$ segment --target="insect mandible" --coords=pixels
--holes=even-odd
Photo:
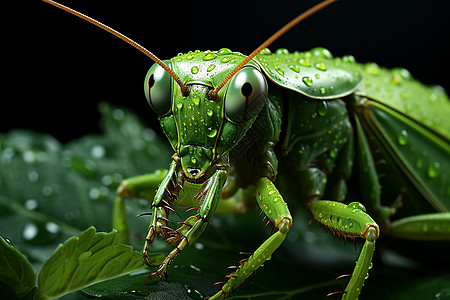
[[[148,198],[152,205],[152,217],[143,252],[144,262],[150,265],[147,259],[150,247],[157,235],[176,247],[150,276],[165,279],[167,267],[183,249],[199,239],[215,212],[243,213],[256,204],[277,229],[247,260],[241,263],[213,299],[223,299],[242,283],[268,259],[284,240],[293,222],[288,206],[275,185],[279,164],[290,164],[299,182],[299,195],[319,223],[334,235],[345,238],[362,237],[365,243],[348,285],[343,294],[343,299],[357,299],[371,263],[376,240],[381,232],[403,238],[426,240],[450,240],[449,189],[450,183],[445,171],[450,169],[449,121],[450,107],[448,97],[441,90],[424,87],[411,78],[410,73],[400,69],[388,71],[373,64],[359,65],[350,56],[335,59],[326,49],[317,48],[301,53],[292,53],[282,50],[272,53],[265,48],[270,42],[259,47],[251,58],[225,48],[215,51],[197,51],[179,55],[163,63],[139,45],[89,18],[85,18],[125,40],[158,62],[148,71],[144,87],[147,100],[156,113],[175,154],[162,182],[151,182],[152,176],[144,175],[124,180],[118,191],[117,207],[123,207],[123,196]],[[192,214],[177,230],[168,228],[167,221],[173,203],[194,207]],[[389,222],[390,217],[400,211],[405,201],[424,202],[424,213]],[[394,166],[387,178],[392,186],[381,193],[379,175],[380,169],[375,162],[383,158]],[[359,175],[361,202],[342,203],[347,197],[347,182]],[[198,192],[194,198],[179,204],[179,197],[185,183],[198,184]],[[117,213],[116,227],[126,236],[127,227],[122,208]],[[239,191],[252,195],[243,201],[237,195]],[[80,14],[52,2],[44,0],[79,16]],[[429,106],[418,106],[423,99],[428,99]],[[377,81],[383,82],[383,89],[370,83]],[[435,114],[433,119],[423,119],[423,114]],[[381,204],[381,198],[391,200],[389,205]],[[148,186],[158,185],[156,195]]]

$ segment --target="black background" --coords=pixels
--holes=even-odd
[[[4,72],[0,132],[6,132],[15,128],[25,128],[50,133],[63,142],[91,132],[99,132],[97,103],[105,101],[131,108],[156,128],[156,116],[147,105],[143,93],[143,79],[152,61],[127,44],[86,22],[43,2],[37,1],[21,2],[19,7],[2,12],[13,17],[4,31],[6,53],[3,57]],[[297,26],[271,46],[272,50],[282,47],[302,51],[318,46],[326,47],[336,56],[351,54],[360,62],[374,61],[386,67],[404,66],[418,79],[427,84],[438,84],[450,91],[449,1],[445,0],[415,1],[379,1],[345,0],[334,4]],[[283,25],[299,13],[314,5],[317,1],[200,1],[113,1],[61,0],[61,3],[92,17],[119,31],[141,44],[162,59],[169,59],[178,53],[193,50],[217,50],[224,47],[247,54]]]

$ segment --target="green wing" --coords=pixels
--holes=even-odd
[[[440,134],[447,143],[450,139],[450,101],[442,87],[436,86],[432,87],[426,86],[412,78],[411,74],[405,69],[398,68],[389,70],[380,67],[374,63],[363,64],[355,64],[355,70],[363,74],[363,80],[358,88],[357,94],[366,97],[383,104],[412,119],[416,122],[426,127],[431,131],[436,132],[431,134]]]
[[[441,87],[428,87],[413,79],[406,69],[397,69],[389,70],[378,67],[375,63],[362,65],[356,65],[356,70],[363,74],[363,80],[355,94],[364,97],[363,109],[358,113],[365,123],[376,136],[390,157],[392,157],[402,172],[414,185],[433,207],[439,211],[450,211],[450,101]]]

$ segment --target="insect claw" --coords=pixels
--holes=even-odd
[[[228,282],[226,281],[221,281],[219,282],[213,283],[214,287],[216,285],[224,284]]]
[[[239,266],[229,266],[225,269],[238,269],[241,267]]]
[[[344,294],[347,292],[345,291],[340,291],[336,292],[332,292],[326,295],[326,297],[337,295]]]
[[[248,252],[240,251],[239,254],[241,255],[250,256],[254,254],[252,252]]]

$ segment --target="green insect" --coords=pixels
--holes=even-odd
[[[276,231],[245,260],[241,261],[218,292],[209,299],[223,299],[241,284],[266,261],[285,239],[293,222],[288,206],[276,186],[277,178],[288,176],[277,171],[289,169],[298,182],[297,198],[288,201],[304,201],[316,221],[332,234],[344,238],[363,238],[365,242],[350,280],[342,294],[342,299],[357,299],[370,269],[376,241],[380,234],[415,240],[450,240],[450,135],[450,100],[441,89],[422,86],[404,69],[385,70],[374,64],[359,64],[350,56],[335,59],[327,49],[317,48],[301,53],[281,49],[272,54],[266,47],[300,21],[333,1],[325,1],[293,20],[248,56],[224,48],[217,51],[198,51],[181,54],[164,62],[142,47],[119,33],[92,19],[50,0],[44,0],[76,15],[112,33],[140,50],[156,62],[147,73],[144,84],[145,96],[154,111],[174,151],[169,169],[165,172],[139,176],[124,180],[118,190],[114,216],[115,226],[123,233],[123,242],[129,242],[124,197],[144,198],[151,202],[151,221],[145,241],[142,260],[154,269],[148,258],[154,238],[158,236],[175,247],[148,277],[166,279],[168,266],[184,249],[199,239],[215,213],[244,213],[257,204],[265,216],[274,224]],[[173,204],[189,207],[192,214],[175,230],[168,226]],[[358,202],[345,203],[357,197],[364,205]],[[358,182],[358,186],[350,188],[349,182]],[[391,222],[390,218],[394,215],[402,217]],[[384,179],[379,178],[379,173],[385,173]]]

